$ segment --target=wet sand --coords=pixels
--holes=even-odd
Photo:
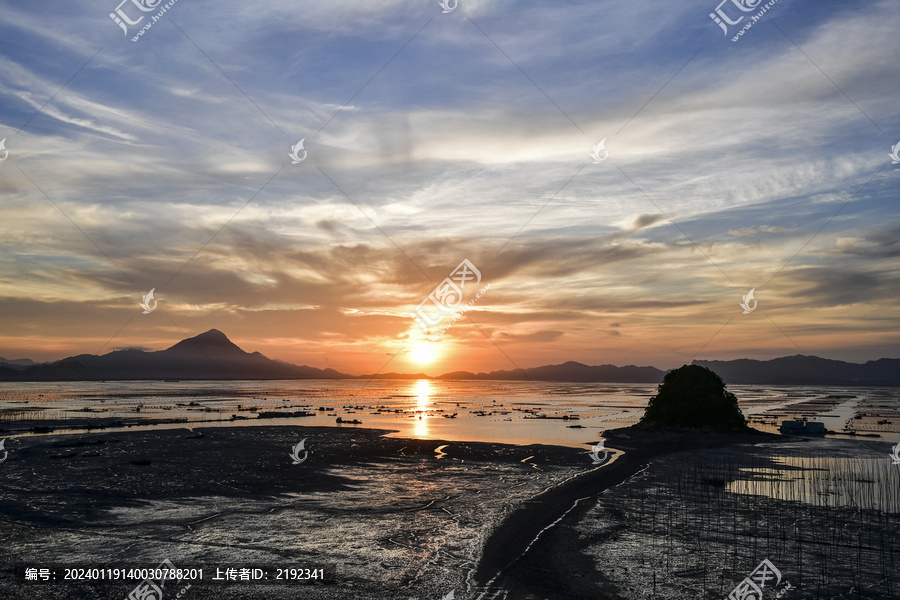
[[[582,600],[687,600],[724,598],[766,558],[779,568],[781,582],[766,589],[763,597],[892,600],[900,596],[900,492],[900,467],[891,463],[888,443],[758,435],[728,436],[704,434],[620,431],[608,433],[609,443],[628,450],[618,463],[564,484],[518,509],[488,540],[478,577],[488,588],[479,598]],[[516,536],[551,520],[553,514],[562,514],[520,555],[519,550],[529,535]]]
[[[654,460],[648,468],[599,497],[583,518],[558,532],[586,563],[578,569],[602,580],[613,593],[606,597],[634,600],[723,599],[766,558],[781,572],[781,583],[765,588],[763,598],[801,599],[894,600],[900,596],[900,480],[900,467],[891,463],[886,443],[793,438],[777,442],[673,454]]]
[[[719,434],[697,430],[673,431],[624,429],[605,432],[606,446],[625,452],[611,463],[591,470],[539,495],[510,515],[488,539],[475,577],[483,597],[540,598],[569,599],[612,598],[624,597],[604,578],[591,559],[581,551],[579,540],[572,530],[592,508],[601,494],[622,483],[649,465],[654,459],[677,452],[693,452],[707,449],[765,442],[779,443],[783,437],[754,431],[743,434]]]
[[[324,568],[326,579],[310,584],[249,584],[193,583],[185,598],[310,598],[441,598],[454,589],[457,598],[467,597],[486,537],[515,509],[547,489],[591,468],[587,449],[386,438],[386,431],[358,428],[273,426],[243,428],[113,432],[18,437],[7,441],[8,459],[0,465],[0,591],[4,598],[124,598],[138,582],[92,583],[23,583],[15,567],[155,567],[167,558],[177,567],[204,567],[206,580],[217,566],[249,567],[278,568]],[[309,455],[301,464],[293,464],[290,449],[303,438]]]
[[[785,540],[793,521],[817,518],[815,536],[841,535],[861,519],[873,522],[864,535],[888,535],[900,526],[897,516],[840,509],[825,512],[799,502],[764,501],[724,490],[748,458],[770,467],[773,456],[803,448],[804,441],[769,434],[719,435],[695,431],[674,432],[617,430],[604,435],[615,460],[594,467],[586,449],[393,438],[384,430],[338,427],[258,427],[114,432],[21,437],[7,442],[8,460],[0,466],[0,590],[5,598],[125,598],[137,582],[25,584],[11,570],[17,567],[153,567],[168,559],[178,568],[204,567],[207,582],[195,582],[183,598],[286,598],[439,599],[454,591],[456,599],[721,598],[774,547],[787,574],[793,556],[808,566],[824,551],[813,542],[796,549]],[[216,583],[209,580],[216,566],[266,568],[322,568],[326,580],[309,583]],[[846,593],[856,582],[874,586],[879,564],[893,564],[900,549],[890,546],[869,556],[859,573],[816,567],[833,574],[827,589]],[[859,535],[825,548],[837,563],[855,558],[840,548],[862,547]],[[300,465],[291,464],[290,449],[303,438],[308,455]],[[730,463],[711,472],[704,461],[731,455]],[[856,456],[859,444],[839,441],[846,456]],[[707,513],[711,498],[722,504],[714,520]],[[859,597],[888,598],[875,586]],[[812,441],[831,453],[833,440]],[[780,523],[772,532],[753,523]],[[795,598],[817,597],[805,588]],[[873,443],[873,457],[884,451]],[[715,536],[705,525],[714,522]]]

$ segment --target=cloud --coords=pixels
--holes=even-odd
[[[540,343],[556,341],[560,338],[565,335],[565,332],[559,331],[540,331],[524,334],[513,334],[505,332],[498,332],[491,337],[499,342],[534,343]]]
[[[789,231],[788,228],[768,226],[754,226],[750,227],[747,227],[735,230],[728,230],[730,235],[742,237],[754,235],[761,233],[783,233]]]
[[[891,270],[870,269],[866,272],[852,271],[836,266],[829,265],[822,267],[812,267],[796,269],[792,275],[797,284],[805,285],[801,292],[803,296],[814,300],[818,307],[844,306],[877,303],[881,301],[890,301],[896,297],[896,290],[900,284],[900,278]]]
[[[408,312],[465,257],[473,261],[493,288],[468,316],[496,336],[530,342],[510,350],[517,362],[602,356],[600,361],[684,360],[733,315],[740,295],[759,285],[761,308],[823,349],[858,333],[843,352],[889,347],[891,294],[897,250],[897,177],[883,166],[888,149],[881,131],[900,117],[895,98],[900,66],[886,51],[900,20],[890,3],[817,5],[795,0],[778,10],[804,16],[782,24],[801,51],[780,33],[754,27],[737,45],[723,41],[701,0],[676,5],[569,3],[566,9],[520,2],[470,0],[453,15],[441,15],[436,3],[336,1],[245,3],[178,3],[170,14],[186,34],[165,21],[133,45],[105,15],[70,3],[16,7],[2,25],[8,45],[0,71],[0,104],[12,161],[4,163],[0,215],[1,342],[17,348],[27,340],[55,349],[104,344],[133,314],[141,294],[156,286],[163,311],[184,330],[232,325],[251,342],[256,335],[276,357],[313,359],[321,349],[344,371],[376,370],[373,357],[389,351],[412,327]],[[156,348],[181,335],[172,325],[144,318],[113,343]],[[472,360],[482,334],[462,320],[447,334],[462,360]],[[722,352],[772,348],[724,331]],[[303,136],[310,155],[301,165],[291,165],[286,153]],[[605,137],[611,156],[601,165],[591,164],[590,147]],[[56,346],[41,331],[58,331],[72,344]],[[604,349],[596,349],[596,332],[604,332]],[[23,131],[15,130],[47,104]]]

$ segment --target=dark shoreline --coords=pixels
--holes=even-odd
[[[701,430],[672,430],[623,428],[606,432],[607,448],[625,452],[613,462],[546,491],[508,516],[487,541],[475,575],[476,583],[490,595],[503,591],[516,598],[543,597],[576,600],[596,598],[598,587],[614,597],[614,593],[593,569],[590,560],[583,556],[572,540],[566,526],[580,521],[591,508],[590,499],[625,481],[644,468],[655,458],[676,453],[768,442],[789,441],[782,436],[752,430],[746,433],[719,433]]]
[[[446,580],[446,586],[468,585],[470,592],[506,593],[508,598],[590,599],[599,597],[619,598],[617,588],[600,573],[573,532],[595,504],[592,500],[642,471],[658,457],[732,446],[796,442],[800,439],[759,432],[722,434],[699,430],[666,431],[625,428],[605,432],[606,448],[615,453],[615,461],[593,468],[587,449],[535,444],[526,446],[481,442],[461,442],[387,437],[388,430],[273,424],[269,426],[148,430],[17,437],[8,440],[9,459],[0,466],[0,542],[8,551],[0,557],[0,590],[15,582],[9,571],[21,549],[43,547],[51,553],[33,551],[28,560],[67,555],[54,539],[71,535],[119,536],[120,526],[108,517],[110,512],[215,495],[233,506],[173,517],[149,512],[141,539],[153,539],[152,556],[166,551],[179,566],[190,564],[193,556],[207,564],[243,547],[274,559],[296,559],[296,552],[271,543],[281,532],[268,521],[259,522],[262,546],[242,546],[228,521],[241,515],[269,515],[296,510],[282,499],[299,493],[321,497],[319,510],[347,513],[363,526],[377,531],[384,548],[430,548],[413,522],[417,519],[459,519],[467,526],[468,554],[447,530],[441,534],[452,554],[469,565],[465,583],[461,571]],[[314,600],[343,597],[352,590],[358,598],[431,597],[433,592],[422,593],[422,577],[391,579],[390,585],[376,572],[369,578],[343,574],[326,586],[306,587]],[[258,587],[204,589],[194,586],[192,598],[282,597]],[[347,506],[345,495],[374,484],[408,486],[408,492]],[[298,467],[291,464],[289,449],[303,438],[310,458]],[[93,559],[142,561],[145,554],[96,553]],[[325,545],[319,553],[325,562],[338,558]],[[54,597],[32,586],[31,600]],[[90,585],[81,590],[88,595],[110,588]],[[507,509],[497,511],[497,496],[508,497]],[[450,587],[434,589],[435,598],[444,596]],[[395,528],[385,527],[383,518],[398,522]],[[214,536],[198,546],[195,538]]]
[[[5,598],[122,597],[129,591],[126,583],[24,584],[13,568],[24,563],[89,567],[127,565],[152,567],[167,558],[180,567],[225,564],[312,564],[327,569],[329,584],[304,587],[310,599],[375,598],[443,597],[451,588],[460,593],[488,531],[521,503],[591,464],[586,449],[544,445],[515,445],[386,437],[388,430],[274,424],[270,426],[176,429],[29,435],[7,439],[8,458],[0,468],[0,583]],[[197,586],[192,587],[190,598],[291,598],[291,586]],[[292,464],[291,448],[305,438],[309,458],[299,465]],[[423,564],[436,566],[423,574]]]

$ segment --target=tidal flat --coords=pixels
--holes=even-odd
[[[900,466],[892,462],[887,443],[795,438],[786,438],[777,442],[674,453],[658,458],[626,482],[603,493],[579,521],[557,533],[589,560],[580,569],[592,575],[605,588],[615,592],[609,597],[670,600],[726,597],[765,559],[779,571],[763,589],[763,597],[886,600],[900,597]]]
[[[542,491],[591,468],[586,449],[413,440],[385,437],[385,430],[278,426],[266,427],[144,431],[18,438],[0,474],[0,544],[2,548],[0,590],[4,598],[125,598],[137,582],[61,583],[63,567],[155,567],[166,559],[178,568],[203,567],[206,581],[217,567],[264,567],[272,579],[277,568],[324,569],[325,581],[285,583],[193,583],[185,598],[296,598],[301,591],[304,598],[441,598],[452,591],[464,598],[486,537],[504,516]],[[58,571],[56,582],[23,583],[20,569],[50,567]],[[290,452],[303,439],[307,458],[295,465]]]
[[[0,593],[7,599],[126,598],[140,581],[62,582],[65,568],[154,567],[167,560],[177,568],[204,568],[204,580],[167,586],[164,599],[349,598],[402,600],[457,599],[723,599],[766,558],[780,570],[781,579],[763,597],[802,598],[895,598],[900,590],[900,466],[892,464],[887,443],[851,440],[789,438],[766,433],[714,434],[697,430],[679,432],[616,430],[606,432],[608,460],[596,465],[585,448],[397,438],[375,429],[286,425],[30,435],[16,438],[0,471]],[[216,568],[265,568],[268,580],[251,582],[213,582]],[[322,569],[325,577],[310,581],[274,582],[278,569]],[[21,574],[26,567],[52,569],[56,582],[24,582]]]

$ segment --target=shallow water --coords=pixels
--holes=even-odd
[[[781,593],[788,580],[795,589],[783,598],[866,598],[870,600],[896,600],[900,581],[895,567],[900,555],[896,532],[900,523],[900,466],[893,464],[884,443],[870,441],[796,438],[793,442],[764,443],[673,454],[655,459],[647,469],[597,497],[596,504],[576,528],[594,562],[594,567],[629,599],[665,599],[724,598],[766,558],[782,573]],[[774,584],[762,597],[776,598]]]
[[[397,437],[522,444],[537,443],[579,447],[595,442],[604,430],[635,424],[658,386],[651,384],[570,383],[507,381],[363,380],[284,380],[280,381],[217,381],[37,382],[0,384],[0,422],[12,429],[18,421],[89,421],[95,419],[186,419],[186,424],[147,425],[153,428],[270,425],[336,425],[336,418],[360,420],[363,424],[342,427],[370,427],[394,430]],[[805,416],[825,422],[827,427],[838,432],[850,423],[860,431],[879,431],[884,441],[900,441],[900,419],[879,425],[875,418],[852,419],[859,412],[883,410],[895,415],[898,407],[897,390],[889,388],[833,388],[802,386],[730,386],[755,428],[774,432],[782,419]],[[260,411],[290,412],[311,411],[315,416],[272,419],[258,419]]]
[[[775,456],[771,458],[776,464],[771,467],[741,469],[735,480],[729,482],[725,489],[740,494],[761,495],[780,500],[796,501],[826,507],[851,507],[900,514],[900,468],[893,463],[888,452],[873,457],[849,456]]]

